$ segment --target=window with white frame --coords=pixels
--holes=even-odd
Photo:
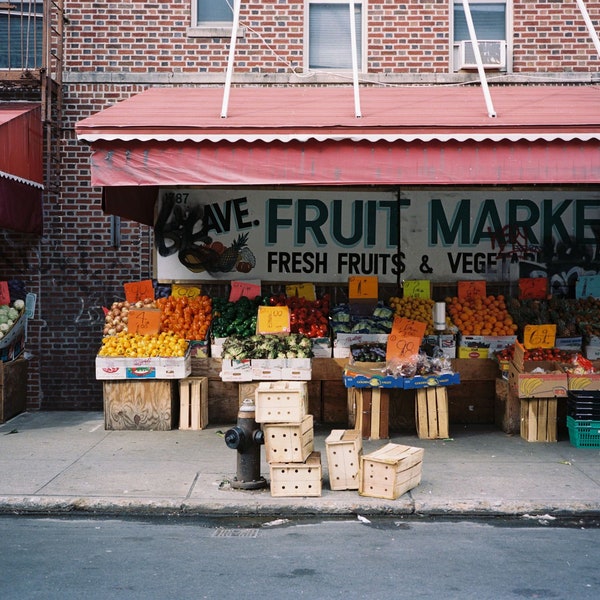
[[[308,0],[305,4],[306,9],[305,28],[305,57],[304,64],[305,70],[352,70],[352,58],[350,4],[347,0]],[[365,30],[364,24],[366,16],[366,9],[362,0],[357,0],[354,4],[354,17],[357,59],[357,65],[360,72],[365,70],[364,34]]]
[[[509,32],[511,24],[511,0],[486,1],[482,0],[469,0],[469,7],[484,68],[506,70],[509,59]],[[452,0],[453,8],[452,20],[453,24],[453,66],[454,72],[463,69],[475,68],[476,64],[464,7],[462,0]]]
[[[195,0],[195,26],[224,26],[231,25],[233,20],[233,16],[234,0]]]
[[[0,69],[34,69],[42,67],[43,30],[43,0],[28,0],[30,1],[0,3],[0,49]]]

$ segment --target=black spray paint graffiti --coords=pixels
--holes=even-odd
[[[566,242],[553,239],[545,241],[541,246],[530,245],[524,232],[518,231],[509,232],[505,227],[502,236],[492,236],[492,249],[497,245],[499,250],[497,255],[498,259],[513,263],[518,263],[519,278],[525,278],[544,277],[548,278],[549,292],[554,296],[568,297],[574,295],[575,286],[578,279],[583,276],[590,276],[600,274],[600,228],[592,227],[595,239],[595,244],[583,244],[575,242],[572,238]],[[498,239],[506,239],[508,243],[501,243]]]
[[[209,233],[212,221],[217,217],[213,214],[207,215],[204,205],[196,204],[190,207],[179,201],[176,193],[168,193],[163,196],[161,206],[155,227],[155,241],[158,253],[163,257],[168,257],[176,254],[180,263],[193,273],[206,272],[213,276],[232,272],[249,273],[256,265],[256,257],[248,245],[249,233],[241,233],[232,241],[230,246],[225,246],[222,242],[213,240]]]

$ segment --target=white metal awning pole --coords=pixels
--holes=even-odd
[[[224,92],[220,117],[223,118],[227,118],[228,105],[234,61],[236,41],[237,41],[237,33],[239,21],[240,4],[241,0],[234,0],[233,20],[228,60]]]
[[[468,0],[462,0],[463,5],[471,42],[476,62],[482,88],[484,95],[489,117],[496,117],[496,113],[494,109],[485,74],[482,61],[472,17]]]
[[[586,7],[583,0],[577,0],[577,3],[581,12],[588,29],[590,35],[594,44],[596,52],[600,58],[600,40],[596,32]]]
[[[359,119],[362,115],[361,112],[359,90],[357,56],[356,36],[355,17],[355,5],[353,0],[350,0],[349,4],[350,14],[351,51],[352,59],[353,83],[355,111],[355,117]]]

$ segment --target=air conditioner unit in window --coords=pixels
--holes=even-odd
[[[479,40],[478,44],[483,67],[487,69],[501,69],[506,67],[506,42],[503,40]],[[472,69],[477,68],[477,64],[471,40],[464,40],[459,42],[458,55],[458,69]]]

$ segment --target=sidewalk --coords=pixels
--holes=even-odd
[[[36,412],[22,414],[0,426],[0,513],[55,513],[77,512],[113,515],[182,514],[230,516],[274,516],[282,518],[303,515],[339,516],[348,515],[523,515],[600,515],[600,449],[575,449],[563,435],[557,443],[531,443],[493,428],[453,426],[450,440],[421,440],[415,435],[392,434],[391,440],[363,441],[363,452],[371,452],[389,441],[425,448],[421,484],[395,501],[360,496],[357,491],[331,491],[329,487],[325,440],[331,429],[315,427],[315,450],[321,452],[323,473],[321,497],[273,498],[268,489],[250,491],[232,489],[228,482],[237,472],[237,452],[226,447],[222,434],[229,426],[211,426],[201,431],[106,431],[102,412]],[[262,449],[262,475],[269,480],[269,470]]]

